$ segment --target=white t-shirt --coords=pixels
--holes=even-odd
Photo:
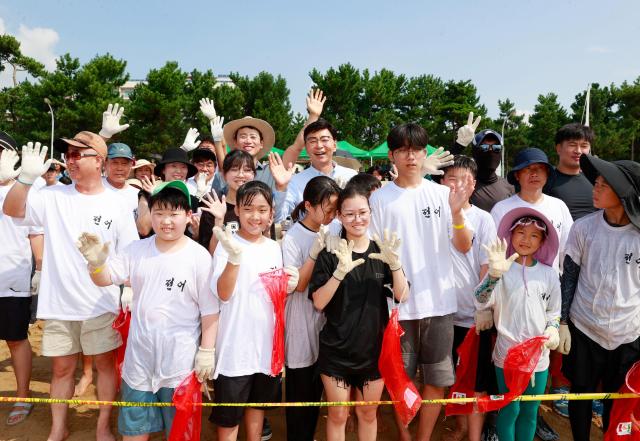
[[[2,246],[0,250],[0,297],[30,297],[30,284],[32,264],[32,255],[30,246],[30,242],[28,238],[29,234],[37,234],[33,227],[21,226],[16,225],[11,218],[3,214],[0,209],[0,237],[2,241]],[[0,207],[2,206],[8,192],[12,188],[13,184],[8,185],[0,185]]]
[[[45,179],[41,176],[40,176],[36,178],[32,185],[32,189],[34,189],[39,190],[47,186],[46,183]]]
[[[109,242],[111,253],[119,253],[130,243],[138,239],[135,223],[125,206],[121,197],[114,192],[106,189],[99,194],[87,195],[78,192],[73,184],[68,186],[50,186],[37,191],[29,191],[25,218],[14,220],[20,225],[40,226],[44,228],[45,240],[38,306],[38,318],[79,321],[90,319],[108,312],[118,313],[120,288],[113,286],[100,288],[94,285],[90,278],[87,263],[76,247],[76,242],[81,233],[86,232],[98,235],[103,243]]]
[[[252,243],[243,239],[236,234],[234,238],[243,247],[242,258],[235,287],[231,297],[228,301],[220,301],[220,315],[216,346],[217,361],[214,378],[221,374],[225,376],[242,376],[257,373],[271,375],[271,357],[275,319],[273,305],[258,275],[282,267],[282,252],[278,243],[268,238],[262,238],[259,243]],[[214,271],[211,284],[214,294],[218,296],[217,282],[227,264],[228,255],[223,246],[217,246],[213,258]]]
[[[399,306],[399,320],[409,320],[450,314],[456,312],[456,293],[454,283],[454,274],[450,246],[452,234],[452,217],[448,201],[449,188],[423,179],[418,187],[408,189],[402,188],[392,182],[371,194],[370,201],[372,215],[369,230],[372,235],[376,232],[381,238],[385,228],[397,232],[402,241],[400,255],[407,279],[411,283],[409,300]]]
[[[507,353],[510,348],[530,338],[543,335],[546,328],[550,323],[558,323],[560,316],[561,301],[560,284],[557,272],[552,268],[539,262],[532,267],[526,267],[526,273],[523,277],[523,266],[515,262],[497,283],[488,302],[483,304],[476,301],[476,306],[480,309],[493,308],[493,318],[498,334],[493,353],[493,360],[496,366],[503,368]],[[541,372],[549,367],[549,349],[544,348],[540,359],[534,372]]]
[[[324,315],[315,309],[312,302],[308,297],[308,288],[303,291],[297,291],[288,296],[285,311],[285,358],[287,367],[294,369],[308,367],[316,362],[319,350],[319,333],[326,321]],[[290,229],[282,242],[283,264],[301,268],[308,258],[310,249],[317,235],[297,221]]]
[[[465,211],[465,222],[474,230],[471,250],[464,254],[460,253],[451,243],[452,260],[454,267],[454,280],[457,302],[457,311],[454,317],[454,325],[469,328],[474,325],[474,314],[476,309],[474,302],[474,291],[480,280],[479,276],[481,265],[488,264],[488,258],[482,245],[487,245],[496,239],[497,234],[493,219],[489,213],[473,205]]]
[[[219,312],[218,300],[210,290],[210,279],[212,264],[208,252],[192,240],[188,240],[181,249],[173,253],[159,252],[155,242],[156,236],[131,243],[124,251],[108,261],[112,282],[118,285],[130,280],[133,296],[131,321],[122,373],[122,377],[128,385],[137,390],[157,392],[161,388],[175,388],[193,369],[195,356],[199,345],[201,330],[201,317]]]
[[[109,183],[106,177],[103,177],[103,183],[106,188],[115,191],[119,195],[124,198],[125,203],[129,210],[133,213],[134,219],[138,218],[137,217],[138,201],[138,195],[140,190],[128,184],[127,184],[122,188],[120,189],[113,186]]]
[[[632,342],[640,336],[640,231],[631,224],[619,227],[612,227],[604,220],[604,211],[600,210],[578,219],[573,227],[567,244],[566,253],[580,268],[579,278],[570,311],[570,318],[577,328],[602,347],[608,350],[616,349],[619,345]]]
[[[567,241],[569,236],[569,232],[573,223],[573,219],[567,206],[562,200],[548,195],[543,194],[541,201],[535,204],[530,203],[522,199],[518,194],[514,195],[495,204],[491,212],[497,229],[499,228],[500,222],[506,213],[518,207],[525,207],[535,209],[544,215],[554,226],[557,232],[559,241],[559,247],[558,254],[555,258],[553,268],[560,273],[562,269],[561,266]]]

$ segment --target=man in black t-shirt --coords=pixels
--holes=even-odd
[[[589,154],[594,137],[594,133],[590,127],[577,123],[573,123],[562,126],[556,133],[555,137],[556,151],[559,157],[558,165],[550,176],[544,189],[544,193],[562,200],[568,207],[574,221],[594,211],[592,199],[592,192],[593,186],[581,172],[579,159],[582,154]]]

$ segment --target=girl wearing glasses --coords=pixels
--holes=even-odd
[[[309,286],[309,296],[317,310],[323,311],[327,321],[319,336],[318,366],[328,401],[349,401],[351,389],[355,387],[357,400],[376,401],[380,399],[384,384],[378,370],[378,362],[384,330],[388,320],[388,308],[386,298],[392,294],[385,286],[391,283],[393,295],[398,302],[407,299],[409,290],[398,253],[400,241],[396,234],[385,231],[383,239],[374,236],[375,243],[369,239],[370,208],[367,193],[358,187],[348,185],[338,196],[338,218],[342,224],[342,239],[333,254],[323,250],[318,255]],[[375,440],[377,433],[376,405],[356,407],[359,440]],[[348,412],[347,407],[329,407],[328,412],[327,429],[327,441],[344,439]]]

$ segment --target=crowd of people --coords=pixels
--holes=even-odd
[[[100,401],[170,402],[176,389],[193,371],[206,390],[212,379],[214,403],[267,403],[286,402],[380,401],[386,384],[377,365],[391,308],[397,308],[404,334],[401,338],[402,364],[424,399],[441,399],[456,380],[457,349],[470,332],[479,334],[475,384],[476,396],[508,393],[503,362],[509,349],[533,337],[545,336],[542,353],[525,394],[551,392],[617,392],[627,372],[640,357],[640,164],[626,160],[609,162],[590,155],[594,134],[589,127],[574,123],[558,128],[555,139],[558,162],[554,168],[543,151],[532,146],[517,153],[506,179],[497,175],[504,140],[490,128],[476,133],[480,120],[471,114],[451,147],[427,154],[428,134],[421,125],[409,122],[392,128],[387,137],[392,180],[385,181],[380,166],[363,173],[336,163],[337,130],[321,116],[326,97],[318,89],[307,96],[308,119],[294,142],[282,155],[271,151],[276,135],[269,122],[249,116],[225,123],[209,99],[200,100],[201,112],[210,122],[211,136],[201,139],[197,130],[190,129],[181,146],[166,150],[158,162],[137,158],[130,145],[109,141],[129,126],[121,123],[124,108],[108,105],[99,134],[86,130],[54,142],[63,162],[48,157],[48,148],[31,141],[20,150],[9,133],[0,132],[0,229],[5,244],[0,252],[0,336],[9,346],[17,384],[16,397],[29,398],[32,355],[28,335],[30,321],[43,320],[42,354],[52,360],[50,397],[64,400],[83,393],[97,371],[97,396]],[[450,440],[548,440],[558,437],[538,414],[539,401],[509,403],[495,415],[479,413],[458,417]],[[209,418],[221,440],[236,440],[242,422],[248,440],[269,439],[271,432],[262,407],[214,407]],[[118,431],[125,440],[145,440],[154,432],[170,433],[175,407],[121,407],[118,412]],[[358,440],[376,440],[378,409],[373,405],[328,408],[326,439],[344,440],[348,418],[356,420]],[[284,368],[273,372],[275,307],[261,278],[278,269],[286,280]],[[287,440],[313,441],[319,416],[319,407],[286,408]],[[554,410],[569,418],[574,440],[590,439],[592,401],[554,401]],[[442,406],[424,403],[417,418],[415,440],[431,440]],[[124,343],[112,324],[120,311],[130,311],[131,320],[121,377],[117,378],[115,351]],[[67,404],[51,404],[50,441],[68,437]],[[99,441],[116,439],[110,426],[111,406],[102,405],[95,433]],[[5,424],[18,425],[28,417],[34,404],[16,401]],[[398,440],[413,439],[408,427],[397,417]],[[309,156],[309,165],[300,171],[296,164],[304,148]],[[604,430],[608,427],[612,401],[604,400]],[[75,374],[79,360],[84,374],[76,385]]]

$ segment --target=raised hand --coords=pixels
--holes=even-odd
[[[332,252],[338,257],[338,264],[336,269],[333,274],[333,277],[340,281],[344,280],[344,277],[352,270],[366,261],[362,258],[353,261],[352,256],[354,245],[353,241],[348,242],[342,238],[337,248],[337,249]]]
[[[497,238],[495,241],[488,246],[483,244],[483,248],[486,250],[489,263],[489,270],[488,270],[490,277],[499,278],[508,271],[514,261],[519,257],[519,253],[515,253],[508,258],[506,258],[507,244],[506,240]]]
[[[460,185],[450,189],[449,198],[449,204],[452,214],[460,213],[463,209],[465,205],[469,200],[474,190],[474,185],[473,178],[469,175],[467,175],[463,183]]]
[[[233,232],[231,226],[227,225],[224,230],[216,225],[213,229],[213,233],[218,241],[228,253],[228,263],[235,265],[240,265],[243,250],[241,246],[233,237]]]
[[[310,116],[318,118],[321,114],[323,110],[324,103],[326,102],[326,98],[323,94],[322,90],[318,89],[311,89],[308,94],[306,100],[306,105],[309,115]]]
[[[157,185],[156,179],[154,175],[149,176],[151,177],[143,176],[142,176],[140,180],[141,182],[142,188],[145,192],[152,193]]]
[[[441,168],[447,167],[453,165],[454,161],[454,156],[448,151],[444,151],[444,148],[440,147],[434,152],[426,157],[423,161],[421,168],[422,175],[443,175],[444,173]]]
[[[19,160],[19,156],[15,151],[6,149],[1,152],[2,153],[0,157],[0,183],[3,183],[12,179],[16,178],[21,172],[21,168],[19,167],[16,169],[15,167]]]
[[[194,128],[190,128],[188,131],[183,143],[180,148],[186,152],[191,151],[195,149],[200,145],[201,141],[196,140],[199,136],[199,131]]]
[[[284,191],[292,177],[295,172],[295,168],[294,168],[292,163],[290,163],[285,166],[280,155],[276,152],[270,152],[268,157],[270,170],[276,184],[277,191]]]
[[[384,229],[383,236],[383,240],[381,240],[377,234],[372,235],[374,240],[380,249],[380,253],[371,253],[368,258],[380,260],[388,265],[392,271],[396,271],[402,267],[398,251],[399,251],[401,241],[396,232],[390,233],[388,229]]]
[[[299,272],[297,268],[290,265],[286,265],[283,269],[285,273],[289,275],[287,286],[287,293],[291,293],[295,291],[299,281]]]
[[[326,239],[329,234],[329,228],[325,225],[321,225],[319,231],[317,232],[316,237],[313,242],[309,252],[309,256],[312,260],[316,261],[320,252],[325,248],[326,244]]]
[[[213,100],[207,98],[203,98],[199,100],[200,110],[209,121],[213,120],[217,116]]]
[[[473,118],[474,114],[471,111],[468,116],[467,124],[463,126],[458,129],[456,142],[461,145],[466,147],[473,139],[475,135],[475,132],[482,118],[479,115],[474,122]]]
[[[95,269],[102,267],[105,263],[109,255],[109,242],[103,244],[98,236],[90,233],[84,232],[79,237],[76,243],[76,246],[80,252],[88,262],[90,268]]]
[[[204,195],[201,201],[206,205],[202,207],[200,207],[202,211],[210,213],[214,218],[223,221],[227,211],[226,198],[223,194],[219,200],[218,195],[213,191]]]
[[[207,193],[209,189],[208,187],[206,177],[207,179],[207,174],[205,173],[198,173],[195,180],[196,184],[196,192],[195,196],[201,201],[203,196]]]
[[[213,138],[214,142],[222,141],[223,137],[223,131],[224,117],[220,116],[215,116],[210,122],[211,133]]]
[[[99,133],[100,136],[107,139],[111,138],[112,136],[129,128],[129,124],[120,125],[120,120],[124,112],[124,107],[120,107],[118,103],[114,104],[108,104],[107,110],[103,114],[102,127]]]
[[[47,146],[41,146],[41,142],[29,142],[22,147],[22,158],[20,172],[18,178],[18,182],[28,185],[32,185],[35,180],[47,171],[52,163],[52,159],[45,161],[48,150]],[[2,156],[4,157],[7,151],[5,151]]]

